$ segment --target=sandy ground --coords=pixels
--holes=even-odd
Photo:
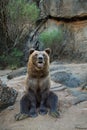
[[[15,121],[14,116],[15,114],[19,112],[19,102],[24,90],[24,82],[25,76],[20,76],[22,77],[15,78],[11,80],[10,79],[7,83],[9,87],[14,87],[19,93],[16,102],[13,106],[6,109],[0,113],[0,130],[87,130],[87,101],[81,103],[77,105],[70,105],[70,101],[74,98],[68,91],[67,89],[60,91],[56,91],[59,97],[59,105],[60,113],[60,118],[56,119],[53,118],[48,114],[44,116],[42,116],[38,114],[38,117],[34,118],[27,118],[23,120],[19,121]],[[58,84],[52,82],[52,87],[55,84],[55,85],[59,85]]]

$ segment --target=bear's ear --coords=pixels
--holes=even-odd
[[[50,48],[46,48],[45,51],[49,56],[51,52],[51,49]]]
[[[29,54],[31,55],[35,50],[36,49],[32,48],[29,50]]]

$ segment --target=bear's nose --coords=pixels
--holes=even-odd
[[[39,60],[43,60],[43,56],[39,56],[38,58]]]
[[[38,60],[41,61],[43,61],[43,55],[39,54],[38,56]]]

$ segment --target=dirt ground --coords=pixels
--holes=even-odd
[[[19,103],[20,99],[23,94],[24,88],[24,82],[25,76],[20,76],[20,77],[12,79],[7,82],[8,86],[11,87],[15,88],[19,93],[15,105],[11,107],[9,107],[0,113],[0,130],[87,130],[87,101],[82,102],[77,105],[71,105],[70,102],[74,97],[69,93],[67,89],[65,89],[61,91],[54,91],[58,94],[59,100],[59,106],[60,114],[60,118],[56,119],[53,118],[48,114],[44,116],[39,115],[35,118],[27,118],[23,120],[19,121],[15,121],[14,116],[15,114],[19,112]],[[53,82],[52,81],[52,86],[56,85],[60,85]]]

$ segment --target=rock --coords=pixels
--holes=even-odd
[[[14,110],[14,106],[10,106],[6,109],[10,110]]]
[[[87,81],[84,83],[80,85],[82,86],[80,86],[82,90],[87,90]]]
[[[0,70],[0,77],[4,76],[12,72],[12,70],[8,70],[6,69],[4,70]]]
[[[4,83],[0,80],[0,110],[1,110],[9,106],[14,104],[17,96],[18,94],[18,93],[15,89],[11,88],[9,88],[6,84],[2,84]]]
[[[81,87],[79,86],[87,81],[87,64],[64,64],[66,65],[62,64],[54,64],[56,65],[52,64],[50,67],[50,71],[51,79],[52,80],[56,82],[58,82],[67,86],[68,87],[72,87],[70,88],[77,87]]]
[[[87,125],[86,125],[83,123],[84,124],[80,123],[82,124],[77,124],[75,125],[75,129],[80,130],[87,130]]]
[[[18,76],[25,75],[27,71],[27,68],[26,67],[22,67],[22,68],[15,70],[14,70],[10,73],[8,74],[7,78],[10,79],[11,79]]]
[[[58,86],[51,88],[51,91],[62,91],[66,89],[66,86],[64,86],[56,87]]]
[[[74,89],[69,89],[68,92],[74,96],[76,97],[80,96],[84,94],[85,95],[87,95],[87,92],[82,91]]]
[[[51,75],[51,79],[56,82],[58,82],[65,85],[69,87],[76,87],[80,85],[81,83],[80,79],[79,79],[72,74],[72,73],[65,72],[61,71],[63,72],[56,72],[52,74]]]
[[[72,105],[76,105],[81,102],[86,101],[87,101],[87,94],[83,94],[79,95],[76,99],[73,99],[72,104]]]
[[[45,17],[43,16],[49,16],[49,15],[57,18],[58,17],[68,18],[72,17],[81,16],[87,16],[87,1],[85,0],[74,0],[76,1],[72,0],[53,0],[55,1],[51,0],[41,0],[40,9],[41,7],[41,11],[42,13],[40,14],[44,14],[41,16]]]

